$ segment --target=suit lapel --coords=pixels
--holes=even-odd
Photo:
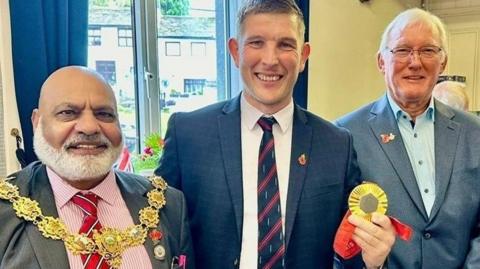
[[[120,174],[116,174],[117,183],[121,191],[122,196],[129,210],[131,216],[133,220],[134,224],[140,223],[139,218],[139,211],[148,205],[148,199],[146,196],[148,189],[141,184],[133,180],[130,180],[121,176]],[[146,250],[149,256],[150,260],[152,264],[152,268],[165,268],[165,261],[161,261],[155,258],[153,251],[154,247],[153,243],[151,239],[147,237],[144,244]],[[161,219],[159,225],[161,227]],[[164,231],[160,227],[160,230]]]
[[[29,223],[26,226],[26,230],[32,247],[41,268],[69,268],[69,264],[66,249],[63,241],[59,240],[48,239],[42,236],[37,227]],[[58,213],[56,207],[53,193],[47,175],[45,166],[41,165],[28,170],[30,173],[25,174],[25,179],[27,180],[31,178],[28,196],[37,201],[40,205],[43,214],[46,216],[58,217]]]
[[[312,128],[307,124],[307,120],[304,112],[297,106],[295,108],[292,135],[292,145],[290,161],[289,183],[287,199],[286,212],[285,231],[286,249],[288,249],[289,242],[293,230],[293,226],[305,180],[307,167],[308,167],[312,140]],[[306,165],[299,164],[298,158],[303,154],[305,154],[307,160]]]
[[[435,102],[435,123],[434,127],[435,145],[435,170],[436,198],[430,216],[430,220],[432,220],[438,212],[444,199],[451,177],[453,169],[452,170],[461,127],[458,123],[451,120],[454,116],[454,112],[449,108],[439,102]]]
[[[225,173],[230,196],[234,210],[236,222],[238,239],[241,240],[243,220],[243,191],[242,176],[241,143],[240,100],[240,96],[239,96],[226,103],[226,104],[223,110],[224,113],[218,116],[217,120],[218,124],[218,133],[220,138],[221,150],[223,158]]]
[[[375,140],[377,140],[379,144],[392,166],[398,177],[419,211],[426,220],[428,219],[421,196],[411,164],[409,157],[404,145],[402,137],[397,124],[397,121],[388,103],[386,95],[371,108],[371,117],[368,121]],[[391,133],[396,137],[385,144],[382,141],[381,135],[389,135]],[[376,180],[390,180],[388,179],[373,179]]]

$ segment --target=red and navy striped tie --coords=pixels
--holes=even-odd
[[[72,198],[72,202],[78,206],[84,213],[84,217],[82,225],[80,229],[79,233],[85,233],[90,239],[93,235],[93,230],[95,229],[99,231],[102,227],[98,219],[97,212],[98,197],[92,193],[81,194],[83,193],[78,193]],[[82,260],[84,269],[106,269],[110,268],[107,263],[104,257],[95,252],[88,255],[81,255]]]
[[[284,259],[285,247],[282,227],[282,223],[277,171],[275,156],[274,139],[272,131],[272,127],[276,122],[274,118],[261,117],[257,122],[263,130],[263,134],[260,146],[258,168],[258,185],[257,189],[258,201],[258,230],[259,234],[258,241],[258,269],[277,269],[284,268]]]

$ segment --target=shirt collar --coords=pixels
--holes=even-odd
[[[293,98],[291,98],[289,104],[285,107],[272,115],[265,114],[253,106],[249,103],[247,101],[244,96],[243,91],[242,93],[240,103],[241,112],[244,117],[245,122],[244,122],[249,130],[253,130],[257,126],[257,121],[263,116],[269,117],[273,116],[277,122],[280,128],[279,128],[282,133],[285,133],[292,125],[293,119],[294,107]]]
[[[387,96],[390,107],[392,110],[397,121],[400,119],[402,115],[406,115],[410,120],[410,118],[409,114],[402,110],[398,105],[393,99],[388,91],[387,92]],[[432,96],[430,99],[429,105],[426,110],[420,115],[426,115],[426,118],[431,121],[434,122],[435,112],[434,100]]]
[[[60,209],[62,207],[70,201],[73,196],[79,192],[86,192],[85,190],[81,190],[74,187],[69,184],[51,169],[47,165],[47,174],[55,197],[55,201]],[[115,178],[115,174],[112,169],[102,182],[93,188],[87,191],[93,193],[106,202],[111,205],[114,205],[117,195],[121,195]]]

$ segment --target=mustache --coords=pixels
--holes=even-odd
[[[111,147],[112,145],[108,138],[106,138],[103,134],[99,133],[99,134],[88,135],[84,134],[78,134],[69,138],[64,144],[63,149],[67,149],[71,147],[75,147],[79,145],[84,144],[100,146]]]

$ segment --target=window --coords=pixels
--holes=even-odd
[[[237,0],[226,1],[222,0],[190,0],[188,5],[181,4],[174,8],[160,5],[165,1],[155,0],[89,0],[89,35],[88,66],[95,69],[103,75],[112,86],[116,95],[121,126],[127,146],[131,152],[139,152],[143,145],[141,138],[152,132],[160,132],[164,137],[168,119],[172,113],[179,111],[189,111],[230,97],[238,92],[237,75],[226,49],[226,39],[236,33],[227,33],[224,29],[232,29],[234,21],[228,14],[237,11]]]
[[[180,42],[165,42],[165,55],[168,56],[179,56],[181,55],[181,51]]]
[[[191,42],[191,56],[206,56],[206,42]]]
[[[89,26],[88,29],[88,45],[91,46],[100,46],[101,44],[101,28],[96,26]]]
[[[115,65],[115,61],[96,61],[96,71],[100,73],[109,84],[116,84],[116,74],[115,69],[116,71]]]
[[[130,28],[118,28],[118,46],[121,47],[132,47],[132,29]]]
[[[184,82],[184,89],[185,93],[191,93],[194,95],[203,95],[204,87],[205,89],[206,80],[204,79],[185,79]]]

